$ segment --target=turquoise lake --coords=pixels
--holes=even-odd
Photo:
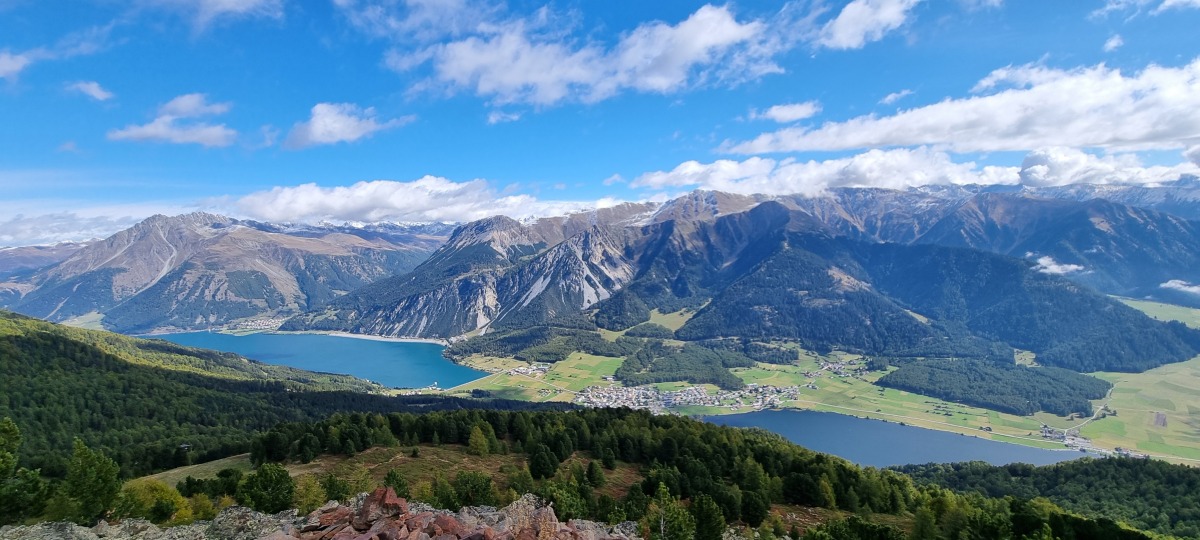
[[[1087,455],[1077,451],[1043,449],[881,421],[825,412],[798,411],[765,411],[707,418],[709,422],[736,427],[758,427],[780,434],[792,442],[813,450],[839,456],[861,465],[883,467],[913,464],[983,461],[996,465],[1015,463],[1045,465],[1079,458]]]
[[[183,345],[236,353],[251,359],[313,371],[351,375],[395,388],[422,388],[436,383],[440,388],[450,388],[483,377],[486,373],[453,363],[441,356],[444,346],[430,343],[400,342],[363,339],[317,334],[290,334],[260,333],[237,335],[208,332],[194,332],[151,336]]]

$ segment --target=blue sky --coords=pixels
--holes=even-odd
[[[765,193],[811,193],[838,186],[902,187],[942,183],[1161,182],[1200,171],[1200,0],[1124,0],[1056,2],[1000,0],[875,0],[724,3],[444,0],[83,0],[70,3],[0,0],[0,246],[103,236],[152,214],[207,210],[268,221],[464,221],[500,212],[522,218],[629,200],[658,200],[698,188]]]

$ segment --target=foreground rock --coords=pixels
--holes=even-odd
[[[579,520],[559,522],[552,508],[529,493],[501,510],[489,507],[467,507],[456,513],[437,510],[419,503],[410,504],[389,488],[380,488],[369,494],[363,494],[346,506],[333,501],[306,516],[297,516],[294,510],[274,515],[263,514],[243,507],[231,507],[224,510],[211,522],[199,522],[185,526],[163,529],[142,520],[127,520],[114,525],[103,523],[91,529],[68,523],[44,523],[31,526],[0,528],[0,540],[30,539],[115,540],[389,540],[628,540],[638,537],[636,524],[628,522],[612,527],[601,523]]]

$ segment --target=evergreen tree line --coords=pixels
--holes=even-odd
[[[963,492],[979,493],[991,497],[1046,498],[1068,510],[1087,514],[1108,516],[1144,530],[1188,538],[1200,537],[1200,469],[1169,464],[1163,461],[1126,458],[1114,459],[1083,459],[1042,467],[1019,464],[996,466],[981,462],[908,466],[899,469],[921,484],[941,486]]]
[[[1031,368],[1010,363],[1004,364],[972,359],[953,360],[947,359],[929,359],[909,362],[880,378],[876,384],[919,394],[1018,415],[1030,415],[1043,410],[1063,417],[1075,413],[1087,416],[1093,415],[1091,400],[1103,398],[1112,386],[1110,382],[1060,368],[1048,367]]]
[[[661,523],[666,528],[668,521],[699,536],[695,515],[685,519],[680,511],[702,505],[713,508],[727,524],[740,522],[758,527],[768,520],[771,504],[789,504],[836,509],[862,515],[885,514],[911,518],[918,525],[909,538],[1039,538],[1046,530],[1056,538],[1148,538],[1104,518],[1092,519],[1071,515],[1045,501],[1019,497],[991,498],[976,493],[961,495],[937,486],[918,486],[908,477],[895,471],[862,468],[838,458],[809,451],[762,430],[740,430],[682,418],[621,409],[592,409],[569,412],[446,411],[423,414],[342,414],[320,422],[283,424],[255,439],[251,458],[257,463],[303,461],[328,452],[351,453],[373,445],[462,444],[481,452],[499,451],[526,454],[527,467],[514,473],[506,482],[510,487],[535,492],[552,501],[563,519],[577,517],[613,521],[629,519]],[[619,500],[595,495],[588,467],[564,473],[562,464],[578,452],[609,466],[621,461],[640,467],[645,478]],[[904,532],[873,523],[868,526],[851,522],[826,528],[816,538],[856,538],[846,534],[879,529],[882,538],[904,538]]]

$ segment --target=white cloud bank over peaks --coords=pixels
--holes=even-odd
[[[824,25],[817,44],[832,49],[860,49],[867,43],[880,40],[888,33],[901,27],[908,20],[911,10],[922,0],[854,0],[845,6],[837,17]]]
[[[333,144],[341,142],[353,142],[372,135],[377,132],[401,126],[414,120],[413,116],[409,116],[378,122],[374,108],[369,107],[364,109],[352,103],[319,103],[312,107],[309,120],[295,124],[284,142],[284,148],[297,149],[318,145]]]
[[[231,107],[230,103],[208,103],[206,95],[199,93],[180,95],[161,106],[155,119],[144,125],[131,125],[107,132],[107,139],[114,140],[152,141],[180,144],[199,144],[206,147],[222,147],[231,145],[237,137],[237,132],[223,124],[215,125],[199,121],[183,122],[183,120],[225,114]]]
[[[1070,148],[1049,148],[1029,152],[1020,167],[981,166],[972,161],[956,162],[948,153],[924,146],[911,149],[873,149],[855,156],[819,161],[800,161],[793,158],[779,160],[755,156],[742,161],[720,160],[705,164],[695,161],[684,162],[671,170],[645,173],[634,179],[631,187],[655,190],[708,189],[738,193],[776,195],[795,194],[816,195],[834,187],[873,187],[900,189],[929,185],[1004,184],[1019,184],[1037,187],[1085,183],[1141,184],[1176,180],[1183,174],[1200,174],[1200,165],[1185,163],[1171,167],[1159,166],[1144,167],[1134,155],[1098,156]]]
[[[886,116],[866,115],[839,122],[829,122],[817,127],[790,127],[759,135],[753,140],[722,145],[725,150],[747,154],[774,152],[826,151],[903,146],[933,145],[959,152],[1024,151],[1047,147],[1101,148],[1112,151],[1183,149],[1200,143],[1200,58],[1180,67],[1149,66],[1137,73],[1126,74],[1103,64],[1071,69],[1055,69],[1033,64],[1003,68],[992,72],[975,86],[976,95],[946,100]]]
[[[1086,269],[1080,265],[1059,263],[1050,256],[1041,256],[1036,259],[1034,269],[1041,273],[1055,275],[1064,275],[1082,272]]]
[[[670,171],[660,171],[643,174],[632,182],[632,187],[655,189],[708,189],[738,193],[775,195],[794,194],[816,195],[830,188],[845,187],[880,187],[896,189],[935,184],[1017,183],[1018,169],[1003,167],[978,167],[974,162],[956,163],[945,153],[922,147],[913,149],[873,150],[851,157],[819,161],[800,161],[790,158],[778,161],[770,158],[752,157],[742,161],[720,160],[707,164],[691,161],[683,163]]]
[[[348,186],[324,187],[313,184],[275,188],[250,194],[234,202],[239,212],[252,218],[275,222],[364,221],[442,221],[463,222],[498,215],[522,218],[555,215],[616,204],[613,200],[589,201],[541,201],[532,196],[522,194],[508,195],[495,191],[486,180],[456,182],[442,177],[427,176],[413,181],[405,182],[387,180],[365,181]]]

